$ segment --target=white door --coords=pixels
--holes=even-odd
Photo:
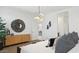
[[[68,24],[68,14],[69,13],[65,12],[58,15],[58,32],[60,36],[61,36],[68,33],[69,32],[68,27],[69,27]]]

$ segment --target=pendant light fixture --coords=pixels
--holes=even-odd
[[[38,16],[37,16],[33,18],[40,22],[42,22],[44,20],[44,16],[42,12],[41,14],[41,10],[39,5],[38,8]]]

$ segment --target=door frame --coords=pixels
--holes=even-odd
[[[57,35],[58,37],[61,36],[59,32],[59,27],[58,22],[58,18],[60,15],[64,15],[62,16],[67,15],[64,13],[67,13],[68,20],[67,18],[68,22],[68,26],[67,24],[68,28],[67,29],[69,34],[69,15],[68,11],[63,11],[65,12],[58,13],[57,18]],[[64,34],[65,34],[65,33],[64,32]]]

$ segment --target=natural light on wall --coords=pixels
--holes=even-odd
[[[37,25],[39,26],[38,30],[41,31],[42,29],[42,24],[41,23]]]

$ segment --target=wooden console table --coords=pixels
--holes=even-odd
[[[12,45],[25,42],[31,41],[31,35],[29,34],[25,34],[23,35],[15,35],[11,36],[13,35],[8,35],[6,36],[5,45],[6,46]]]

